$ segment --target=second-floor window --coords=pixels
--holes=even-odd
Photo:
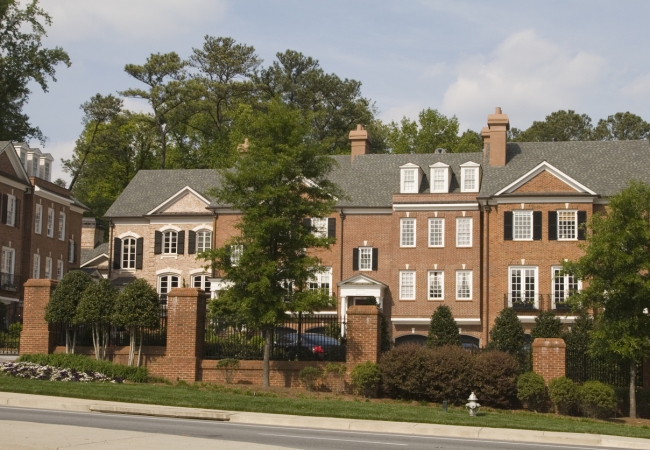
[[[212,236],[212,232],[208,230],[202,230],[196,232],[196,253],[203,252],[210,249],[211,247]]]
[[[415,233],[416,225],[416,219],[410,218],[401,218],[400,221],[400,247],[416,247],[416,237]]]
[[[557,211],[558,225],[558,240],[573,240],[577,239],[577,226],[576,211]]]
[[[472,247],[472,218],[456,218],[456,247]]]
[[[415,271],[400,271],[399,274],[399,298],[402,300],[415,300]]]
[[[76,261],[76,246],[74,241],[70,239],[68,246],[68,262],[71,263],[75,263]]]
[[[514,240],[532,240],[532,230],[533,226],[532,215],[533,211],[513,211],[513,234]]]
[[[0,276],[1,277],[0,284],[5,285],[13,285],[14,283],[13,277],[15,269],[15,249],[6,247],[2,247],[1,255]]]
[[[59,221],[58,236],[59,240],[65,240],[65,236],[66,214],[64,212],[60,212],[59,215]]]
[[[231,251],[230,260],[231,266],[235,266],[239,265],[241,258],[243,254],[243,245],[235,245],[231,246]]]
[[[429,271],[429,287],[428,296],[429,300],[440,300],[444,299],[444,271]]]
[[[314,275],[314,278],[309,281],[307,286],[309,290],[320,290],[327,295],[331,295],[332,291],[332,267],[325,267],[322,271],[318,272]]]
[[[429,247],[444,247],[444,218],[430,218],[429,221]]]
[[[48,208],[47,225],[47,236],[49,237],[53,237],[54,229],[54,211],[52,208]]]
[[[552,288],[553,296],[553,305],[562,304],[564,303],[571,293],[580,291],[582,286],[580,281],[573,275],[564,274],[561,267],[552,267],[553,279],[553,284]]]
[[[35,222],[34,227],[35,225],[34,231],[37,235],[42,233],[42,221],[43,209],[42,204],[36,204],[35,207]]]
[[[36,279],[40,278],[40,271],[41,261],[40,254],[34,254],[33,267],[33,271],[32,276],[35,280]]]
[[[122,239],[122,243],[121,262],[122,260],[121,269],[136,269],[136,239],[132,237]]]
[[[5,195],[5,199],[6,203],[4,212],[6,216],[4,223],[9,226],[16,226],[16,218],[17,214],[16,207],[16,197],[13,195]]]
[[[456,271],[456,300],[472,300],[472,271]]]
[[[178,232],[171,230],[163,232],[163,247],[162,252],[165,254],[177,254],[177,250]]]
[[[46,257],[45,264],[45,278],[47,279],[51,279],[52,277],[52,260],[50,257]]]
[[[64,262],[61,260],[57,260],[57,274],[56,278],[57,280],[61,280],[63,276],[64,266]]]

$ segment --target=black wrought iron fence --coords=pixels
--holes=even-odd
[[[329,361],[345,361],[346,353],[345,323],[341,323],[336,315],[325,315],[321,314],[309,315],[294,315],[276,326],[270,331],[272,339],[271,360],[300,361],[320,360]],[[206,323],[205,342],[205,359],[217,359],[232,358],[242,360],[262,360],[265,338],[262,331],[249,328],[244,324],[233,324],[208,319]]]
[[[0,355],[18,355],[20,344],[20,333],[22,329],[22,306],[20,306],[18,302],[14,302],[8,305],[0,305],[3,306],[0,316]]]
[[[594,357],[584,352],[567,349],[566,354],[566,376],[576,382],[581,383],[594,380],[599,381],[617,387],[627,387],[630,383],[630,368],[629,363],[615,358],[609,359]],[[637,387],[643,387],[643,365],[637,365],[636,382]]]

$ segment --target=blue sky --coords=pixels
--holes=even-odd
[[[54,19],[45,44],[62,46],[70,55],[73,65],[68,69],[61,67],[47,95],[35,89],[26,111],[48,138],[44,150],[51,152],[57,161],[54,176],[68,178],[60,170],[60,159],[69,157],[82,127],[80,105],[96,93],[109,94],[139,84],[122,72],[126,63],[142,64],[150,53],[175,51],[183,57],[202,44],[204,35],[227,36],[255,47],[265,66],[273,61],[276,52],[293,49],[318,59],[325,71],[362,81],[362,94],[375,102],[382,120],[398,120],[405,115],[414,118],[421,109],[429,107],[459,118],[462,128],[481,129],[488,114],[498,105],[510,116],[511,126],[522,128],[558,109],[573,109],[597,120],[619,111],[632,111],[650,122],[650,58],[648,54],[650,3],[642,0],[617,2],[592,0],[537,1],[331,0],[327,1],[269,0],[41,0],[41,5]],[[131,109],[142,110],[145,106],[134,100],[124,102]]]

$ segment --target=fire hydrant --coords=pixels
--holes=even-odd
[[[478,399],[474,393],[475,392],[471,392],[471,394],[468,399],[470,401],[465,405],[469,410],[470,417],[471,416],[476,416],[477,413],[481,405],[477,402],[479,400]]]

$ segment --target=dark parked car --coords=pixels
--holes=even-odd
[[[320,359],[331,360],[336,359],[343,350],[339,342],[335,339],[322,334],[310,333],[304,333],[300,334],[300,340],[297,332],[285,334],[276,340],[275,344],[276,348],[281,348],[291,354],[296,356],[296,359]]]

